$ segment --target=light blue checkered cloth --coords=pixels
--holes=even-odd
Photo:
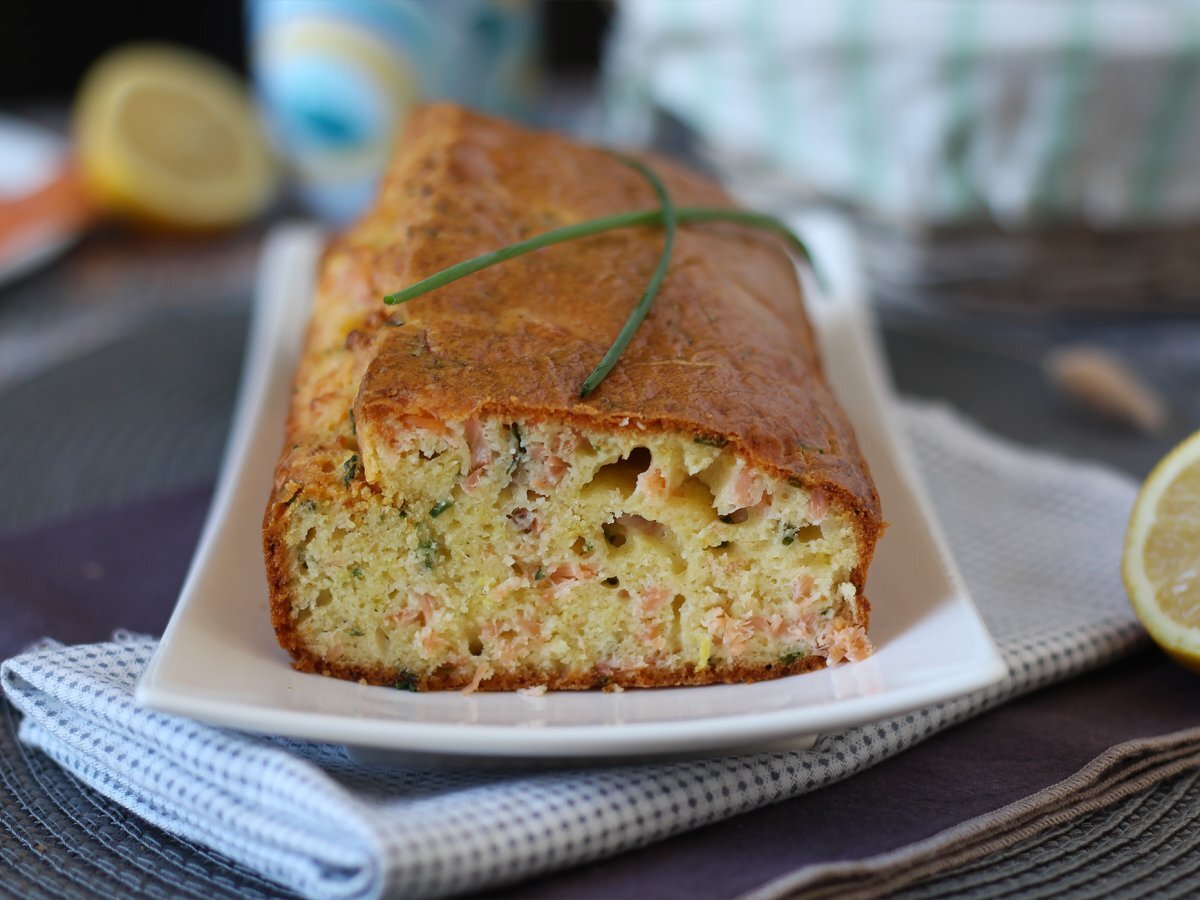
[[[598,769],[515,774],[370,767],[352,762],[341,747],[246,735],[140,709],[133,702],[134,686],[155,645],[150,639],[127,636],[111,643],[71,647],[47,645],[5,662],[0,672],[5,692],[23,716],[19,734],[96,790],[169,832],[206,845],[305,895],[317,897],[436,896],[499,885],[610,855],[830,784],[880,762],[940,730],[1019,694],[1102,664],[1136,648],[1144,639],[1125,602],[1117,570],[1124,526],[1136,490],[1128,479],[1109,470],[1027,452],[985,436],[943,408],[907,407],[903,419],[918,464],[968,585],[1011,670],[1005,681],[984,691],[921,711],[824,736],[808,751]]]

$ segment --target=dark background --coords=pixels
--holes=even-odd
[[[179,43],[218,57],[244,73],[243,0],[204,0],[197,2],[154,2],[128,0],[3,0],[3,12],[0,16],[0,103],[66,100],[72,96],[83,72],[102,52],[127,41],[149,40]],[[600,56],[605,28],[612,6],[599,0],[546,0],[539,5],[543,34],[543,60],[549,72],[571,74],[595,68]]]

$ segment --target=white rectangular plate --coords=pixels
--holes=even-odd
[[[811,304],[829,376],[855,428],[877,484],[889,527],[877,550],[867,589],[873,608],[871,635],[878,649],[870,660],[757,684],[598,692],[551,692],[537,698],[514,693],[405,692],[295,672],[271,629],[259,530],[281,444],[291,384],[307,322],[322,237],[313,229],[289,227],[276,231],[265,248],[237,410],[214,502],[173,617],[138,687],[137,700],[150,708],[233,728],[442,758],[574,760],[720,753],[779,745],[932,704],[988,685],[1003,676],[1005,668],[954,567],[892,418],[893,407],[868,312],[858,298],[850,245],[830,230],[817,243],[824,270],[841,274],[842,289]]]

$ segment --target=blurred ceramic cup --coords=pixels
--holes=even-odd
[[[260,102],[277,148],[290,166],[293,183],[303,204],[318,217],[341,225],[361,213],[372,199],[395,137],[413,105],[422,98],[445,98],[514,117],[528,113],[536,80],[536,34],[532,2],[506,0],[251,0],[248,8],[251,55]]]
[[[607,96],[614,137],[643,139],[656,111],[666,111],[697,134],[731,185],[749,201],[787,214],[814,202],[850,211],[862,228],[874,288],[888,298],[1051,306],[1200,308],[1200,165],[1200,0],[1154,3],[1137,0],[847,0],[835,3],[796,3],[789,0],[701,0],[688,4],[622,0],[606,66]]]

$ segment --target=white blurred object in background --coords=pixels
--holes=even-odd
[[[1144,247],[1102,273],[1095,258],[1113,259],[1112,247],[1073,242],[1064,253],[996,240],[997,235],[1058,229],[1108,232],[1200,226],[1200,0],[844,0],[819,4],[786,0],[621,0],[607,60],[607,98],[613,136],[627,140],[647,137],[656,111],[667,112],[694,130],[730,184],[749,202],[784,213],[813,201],[848,208],[882,235],[874,259],[876,273],[898,280],[917,279],[934,288],[961,278],[1008,278],[1058,260],[1059,291],[1093,295],[1112,276],[1124,294],[1142,297],[1148,292],[1200,295],[1200,271],[1188,263],[1171,284],[1136,274]],[[1147,243],[1160,271],[1194,255],[1189,240],[1166,260],[1154,234]],[[918,245],[936,232],[939,246]]]
[[[360,214],[373,197],[394,138],[413,104],[423,98],[448,98],[485,111],[520,118],[530,109],[536,84],[536,25],[532,0],[251,0],[248,10],[254,76],[265,115],[279,151],[288,162],[302,202],[319,217],[341,224]]]
[[[85,226],[90,214],[68,160],[65,141],[50,131],[16,118],[0,115],[0,286],[54,259],[75,241]]]

